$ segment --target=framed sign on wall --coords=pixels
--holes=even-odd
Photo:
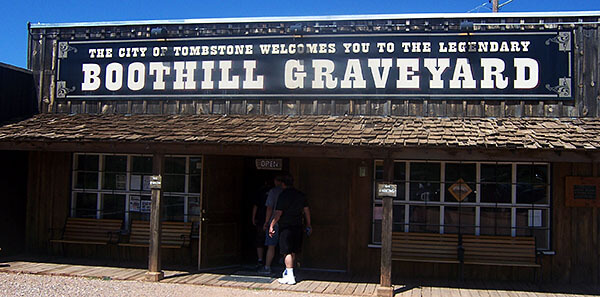
[[[600,207],[600,177],[577,177],[567,176],[565,184],[566,206],[569,207]]]

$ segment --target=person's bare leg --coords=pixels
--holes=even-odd
[[[284,261],[286,266],[286,268],[293,268],[293,264],[294,264],[293,260],[294,258],[293,254],[286,254],[285,257]]]
[[[267,249],[266,257],[265,262],[265,267],[270,267],[274,258],[275,252],[275,246],[268,246]]]
[[[264,252],[264,248],[262,247],[258,247],[257,250],[257,256],[259,261],[262,261],[263,259]]]

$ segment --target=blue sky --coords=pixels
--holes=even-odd
[[[318,15],[369,14],[467,12],[489,1],[486,0],[439,0],[421,1],[347,0],[265,0],[257,1],[211,0],[182,1],[176,0],[147,0],[143,1],[115,0],[90,1],[82,0],[19,0],[13,1],[7,0],[2,4],[0,34],[0,62],[25,67],[27,54],[27,23],[49,23],[135,20],[178,19],[224,17],[285,16]],[[515,0],[502,8],[504,12],[558,11],[579,11],[600,10],[600,0]],[[477,10],[481,12],[490,12],[490,4]],[[499,0],[502,4],[508,0]]]

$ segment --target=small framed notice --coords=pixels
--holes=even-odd
[[[141,200],[140,208],[140,212],[145,213],[150,213],[151,211],[151,200]]]
[[[393,198],[397,197],[397,185],[395,184],[378,183],[377,186],[377,196],[380,197],[393,197]]]
[[[140,205],[141,197],[139,196],[132,196],[134,195],[130,196],[130,205],[129,210],[132,212],[139,212],[140,210]]]
[[[600,207],[600,177],[575,177],[567,176],[565,182],[566,191],[565,196],[566,207]]]

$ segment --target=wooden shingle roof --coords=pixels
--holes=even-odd
[[[600,119],[594,118],[579,119],[561,118],[454,118],[404,117],[354,116],[276,116],[262,115],[258,116],[236,115],[141,115],[39,114],[29,119],[0,127],[0,142],[97,142],[152,143],[254,144],[269,145],[350,146],[372,147],[376,146],[395,147],[423,147],[556,149],[567,150],[600,150]]]

